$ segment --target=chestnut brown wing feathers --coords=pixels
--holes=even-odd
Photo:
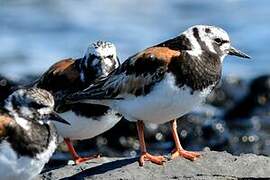
[[[76,100],[77,98],[82,99],[86,97],[92,96],[89,98],[98,99],[124,98],[127,96],[132,95],[136,96],[145,95],[149,92],[153,85],[161,80],[164,76],[172,57],[179,56],[181,52],[173,50],[166,47],[153,47],[145,50],[133,56],[128,59],[116,70],[107,78],[90,87],[82,92],[71,95],[69,98]]]
[[[38,80],[36,85],[37,87],[45,89],[53,93],[57,92],[58,91],[65,91],[66,89],[70,89],[73,85],[74,87],[79,78],[80,80],[80,73],[76,67],[74,67],[75,65],[75,60],[73,59],[64,59],[51,66],[49,70],[43,74],[41,78]]]
[[[4,138],[6,136],[7,132],[7,125],[8,127],[11,122],[13,120],[9,117],[5,115],[0,115],[0,139]]]

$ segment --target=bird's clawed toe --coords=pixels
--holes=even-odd
[[[74,160],[75,164],[77,165],[85,162],[93,159],[97,159],[100,158],[100,154],[96,154],[88,157],[78,157],[75,159]]]
[[[200,153],[189,151],[187,151],[183,149],[176,149],[172,151],[171,155],[171,159],[175,159],[177,157],[183,157],[192,161],[193,161],[200,157],[201,156]]]
[[[161,156],[155,156],[148,153],[142,153],[140,156],[139,161],[139,165],[142,166],[144,165],[145,161],[149,161],[158,165],[163,165],[166,161],[165,157]]]

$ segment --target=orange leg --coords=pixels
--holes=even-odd
[[[176,119],[175,119],[170,122],[170,123],[173,136],[175,143],[176,148],[172,151],[172,155],[171,158],[173,159],[180,156],[193,161],[201,155],[198,153],[184,150],[182,146],[181,145],[177,130],[177,124]]]
[[[85,162],[92,159],[99,158],[100,156],[99,154],[87,157],[80,157],[75,150],[70,139],[69,138],[65,138],[64,140],[67,146],[70,153],[71,154],[74,161],[76,165],[77,165],[81,163]]]
[[[162,156],[154,156],[148,153],[147,152],[144,137],[144,125],[143,121],[139,121],[141,120],[137,121],[137,129],[139,138],[141,154],[139,160],[139,165],[142,166],[143,166],[145,161],[150,161],[154,163],[159,165],[163,165],[163,163],[167,160]]]

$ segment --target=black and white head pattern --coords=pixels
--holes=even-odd
[[[211,52],[218,55],[220,58],[221,56],[221,62],[227,54],[231,46],[231,44],[229,36],[226,31],[218,27],[205,25],[197,25],[189,28],[185,31],[182,34],[186,36],[190,41],[192,48],[192,50],[188,53],[195,56],[197,56],[201,55],[204,51]]]
[[[10,95],[5,101],[5,105],[4,106],[10,113],[12,115],[16,118],[21,118],[29,120],[37,120],[39,121],[43,119],[51,113],[53,112],[54,104],[54,99],[52,95],[47,91],[42,89],[36,88],[30,88],[28,89],[21,89],[17,90]]]
[[[98,41],[96,42],[91,44],[88,48],[85,54],[84,58],[84,62],[83,62],[86,69],[94,69],[95,73],[96,73],[96,77],[102,76],[106,76],[110,73],[115,69],[119,67],[120,64],[118,59],[115,45],[113,43],[105,41]]]

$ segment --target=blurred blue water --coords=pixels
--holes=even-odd
[[[99,39],[112,41],[117,45],[120,58],[123,60],[134,53],[149,46],[177,35],[188,27],[195,24],[208,24],[221,26],[228,31],[235,46],[248,53],[253,57],[252,61],[245,62],[233,57],[228,57],[225,62],[224,71],[226,75],[231,74],[240,76],[246,78],[250,78],[257,75],[270,72],[270,61],[267,56],[270,49],[269,43],[270,41],[270,1],[266,0],[255,1],[247,0],[225,0],[221,1],[207,0],[172,0],[168,1],[158,0],[135,0],[131,1],[121,0],[83,0],[79,1],[75,0],[49,0],[45,1],[39,0],[27,0],[23,1],[7,0],[0,0],[0,72],[10,77],[17,78],[27,74],[40,73],[44,71],[53,63],[57,60],[68,57],[80,57],[84,52],[89,43]]]

